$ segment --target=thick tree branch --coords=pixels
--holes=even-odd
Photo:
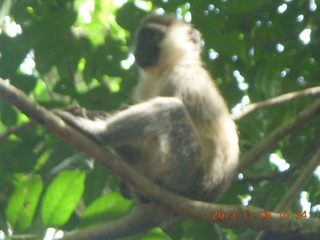
[[[191,200],[164,190],[143,176],[138,174],[132,167],[124,162],[109,148],[105,150],[86,136],[66,124],[58,117],[37,104],[30,101],[26,95],[21,91],[15,88],[0,78],[0,97],[15,106],[23,112],[29,117],[40,124],[63,140],[71,144],[80,150],[91,156],[100,163],[136,189],[142,194],[147,196],[157,204],[163,204],[168,211],[173,212],[190,217],[200,221],[215,223],[222,223],[237,226],[241,226],[257,230],[272,231],[280,232],[297,231],[302,232],[306,231],[311,232],[319,232],[320,219],[315,219],[311,218],[304,220],[300,220],[293,218],[285,220],[280,218],[279,214],[273,212],[268,220],[259,219],[265,212],[263,209],[252,207],[221,205]],[[221,210],[229,212],[234,212],[237,218],[212,219],[212,210]],[[85,232],[99,230],[101,234],[105,237],[107,226],[94,228],[93,230],[85,230]],[[83,234],[80,230],[76,239],[88,239],[88,235]],[[244,216],[243,211],[253,211],[253,217]],[[320,106],[316,106],[318,111]]]
[[[240,172],[247,168],[250,165],[259,159],[263,155],[267,153],[274,148],[279,141],[290,134],[297,130],[301,128],[311,121],[320,114],[320,100],[316,100],[314,104],[283,125],[279,127],[274,131],[270,135],[264,139],[251,150],[244,155],[241,159],[239,169]]]
[[[105,224],[76,232],[70,235],[65,236],[62,240],[88,240],[86,239],[95,240],[108,240],[117,239],[121,238],[128,237],[128,231],[132,235],[134,235],[146,232],[152,228],[159,226],[161,222],[168,219],[168,212],[164,211],[164,209],[155,204],[149,203],[151,204],[143,204],[133,211],[126,216],[117,220],[110,222],[112,223]]]
[[[252,112],[260,109],[274,106],[289,102],[294,100],[297,99],[309,96],[313,96],[320,95],[320,87],[313,87],[315,88],[311,88],[300,91],[288,93],[272,98],[262,102],[254,103],[250,104],[240,111],[238,113],[232,114],[233,119],[237,121],[238,120]]]

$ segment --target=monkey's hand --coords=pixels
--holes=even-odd
[[[108,113],[104,111],[89,111],[77,104],[75,105],[70,105],[62,109],[61,110],[71,113],[72,115],[80,117],[87,119],[93,120],[105,120],[110,117],[110,113]],[[56,111],[57,109],[55,109],[52,111]],[[59,111],[61,109],[58,109]]]
[[[81,106],[71,106],[66,109],[67,110],[61,109],[56,109],[52,110],[52,112],[59,116],[62,120],[83,133],[99,144],[105,144],[105,142],[99,137],[102,132],[104,131],[105,127],[105,121],[100,119],[101,120],[92,120],[88,117],[88,113],[85,109],[80,107]]]
[[[62,110],[70,113],[76,116],[87,118],[87,111],[86,109],[81,107],[80,105],[76,104],[74,105],[70,105],[62,109]]]

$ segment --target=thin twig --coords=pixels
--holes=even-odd
[[[309,96],[313,96],[320,95],[320,87],[315,87],[307,89],[301,91],[293,92],[281,95],[267,100],[262,102],[254,103],[253,103],[249,105],[244,108],[239,112],[232,114],[232,118],[237,121],[238,120],[252,112],[260,109],[269,107],[282,104],[285,103],[301,98]]]
[[[285,195],[277,205],[274,211],[279,211],[288,208],[290,205],[302,190],[303,188],[307,183],[309,179],[313,176],[312,174],[316,168],[320,163],[320,147],[319,147],[316,152],[308,163],[307,165],[299,177],[291,187],[286,193]]]
[[[287,176],[289,176],[301,167],[301,163],[302,164],[306,163],[301,161],[300,163],[293,166],[292,166],[287,170],[281,172],[279,171],[269,173],[265,174],[261,174],[252,176],[247,176],[242,179],[237,179],[236,181],[240,182],[249,183],[255,183],[260,182],[266,180],[275,181],[279,181],[280,178],[281,180]]]
[[[242,179],[238,179],[235,181],[241,182],[254,183],[259,182],[264,180],[275,181],[284,181],[284,178],[286,178],[290,176],[298,170],[309,161],[311,157],[315,154],[316,150],[320,147],[320,145],[318,142],[319,136],[316,136],[314,142],[313,147],[312,147],[307,150],[307,154],[303,156],[303,158],[291,165],[290,168],[284,171],[280,172],[279,171],[270,173],[257,175],[253,176],[247,176]]]

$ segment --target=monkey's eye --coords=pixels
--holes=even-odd
[[[164,35],[165,34],[161,31],[157,29],[144,28],[143,30],[142,28],[139,34],[138,41],[142,41],[146,43],[148,42],[152,44],[156,44],[160,42],[162,39]]]

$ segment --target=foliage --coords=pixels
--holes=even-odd
[[[129,100],[130,93],[137,80],[137,69],[132,63],[130,48],[133,43],[133,33],[143,16],[152,8],[174,14],[187,21],[192,17],[192,23],[202,34],[205,41],[203,56],[207,68],[213,76],[231,108],[238,110],[240,106],[249,102],[259,102],[286,93],[317,86],[320,80],[320,55],[319,40],[320,12],[316,9],[317,5],[313,1],[295,0],[283,0],[271,1],[261,0],[167,1],[159,0],[151,1],[131,0],[122,5],[116,5],[120,1],[102,0],[2,0],[0,19],[0,77],[8,80],[37,102],[49,109],[76,103],[91,110],[113,111]],[[9,222],[14,234],[36,234],[36,239],[42,239],[51,226],[58,230],[72,230],[79,226],[85,227],[118,218],[129,211],[131,204],[117,193],[119,189],[116,178],[105,169],[38,126],[33,126],[9,135],[4,135],[13,126],[23,124],[28,121],[26,116],[1,100],[0,109],[0,231],[9,234]],[[304,168],[307,160],[305,156],[319,146],[320,122],[317,118],[301,130],[280,141],[270,154],[285,161],[296,169],[286,174],[271,174],[279,172],[277,165],[270,161],[269,156],[265,156],[245,170],[242,175],[247,181],[236,181],[220,202],[228,204],[240,204],[249,199],[251,204],[271,211],[291,186]],[[262,109],[242,118],[238,123],[242,152],[246,153],[277,127],[284,124],[314,102],[315,98],[308,97],[267,109]],[[170,234],[173,239],[219,239],[233,239],[254,234],[251,230],[200,223],[188,220]],[[314,211],[309,212],[312,217],[320,214],[315,211],[320,201],[319,176],[314,175],[303,189]],[[144,239],[170,239],[157,228],[145,235]],[[287,210],[294,212],[303,208],[297,197]]]

